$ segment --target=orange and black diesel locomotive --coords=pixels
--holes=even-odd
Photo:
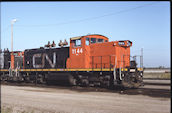
[[[43,47],[38,48],[34,49],[27,49],[23,51],[18,51],[10,52],[9,50],[5,50],[0,52],[0,65],[1,71],[0,69],[1,80],[6,81],[34,82],[37,83],[44,83],[51,84],[49,83],[64,84],[76,85],[83,86],[91,86],[112,87],[116,85],[121,85],[125,87],[138,87],[143,84],[143,68],[138,68],[135,60],[131,60],[132,58],[130,55],[130,47],[132,46],[132,42],[128,40],[114,41],[109,42],[108,38],[102,35],[92,34],[93,35],[88,35],[70,38],[70,46],[66,47],[67,42],[63,43],[62,40],[59,44],[60,47],[55,47],[55,43],[51,44],[49,43]]]

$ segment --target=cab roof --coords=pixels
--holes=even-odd
[[[75,40],[83,38],[81,37],[90,36],[100,36],[105,38],[108,39],[107,37],[102,35],[96,34],[88,34],[90,35],[80,36],[70,38],[70,40]]]

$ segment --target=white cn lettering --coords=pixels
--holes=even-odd
[[[53,56],[53,61],[51,61],[49,57],[46,53],[42,54],[36,54],[33,55],[33,67],[36,68],[44,68],[45,64],[45,57],[46,59],[52,68],[54,68],[56,64],[56,54],[54,51]],[[36,58],[41,58],[41,55],[42,55],[42,64],[36,64],[35,61]]]
[[[36,68],[43,68],[44,66],[44,60],[42,56],[42,64],[36,64],[35,61],[36,58],[40,58],[41,56],[40,52],[39,54],[34,54],[33,57],[33,67]]]
[[[52,68],[54,68],[56,63],[56,53],[54,51],[53,56],[53,64],[52,62],[49,58],[47,54],[45,55],[46,57],[46,59],[49,63]]]

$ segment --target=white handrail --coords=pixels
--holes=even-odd
[[[120,80],[122,80],[121,73],[121,69],[122,59],[122,55],[121,57],[120,67],[120,71],[119,74]]]
[[[117,57],[115,55],[115,62],[113,76],[114,74],[114,80],[116,80],[116,67]]]

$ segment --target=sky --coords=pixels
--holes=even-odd
[[[133,44],[131,48],[131,55],[141,55],[141,48],[143,48],[143,63],[144,67],[157,67],[161,66],[170,67],[171,63],[170,54],[170,15],[170,2],[166,1],[134,2],[135,1],[119,2],[113,1],[105,2],[95,1],[93,2],[84,1],[80,2],[1,2],[1,49],[8,48],[11,50],[11,20],[17,19],[13,26],[13,51],[23,51],[26,49],[38,48],[48,43],[49,40],[52,44],[53,39],[57,45],[60,40],[66,39],[68,42],[71,37],[87,35],[88,34],[100,34],[108,37],[110,41],[123,40],[130,40]]]

